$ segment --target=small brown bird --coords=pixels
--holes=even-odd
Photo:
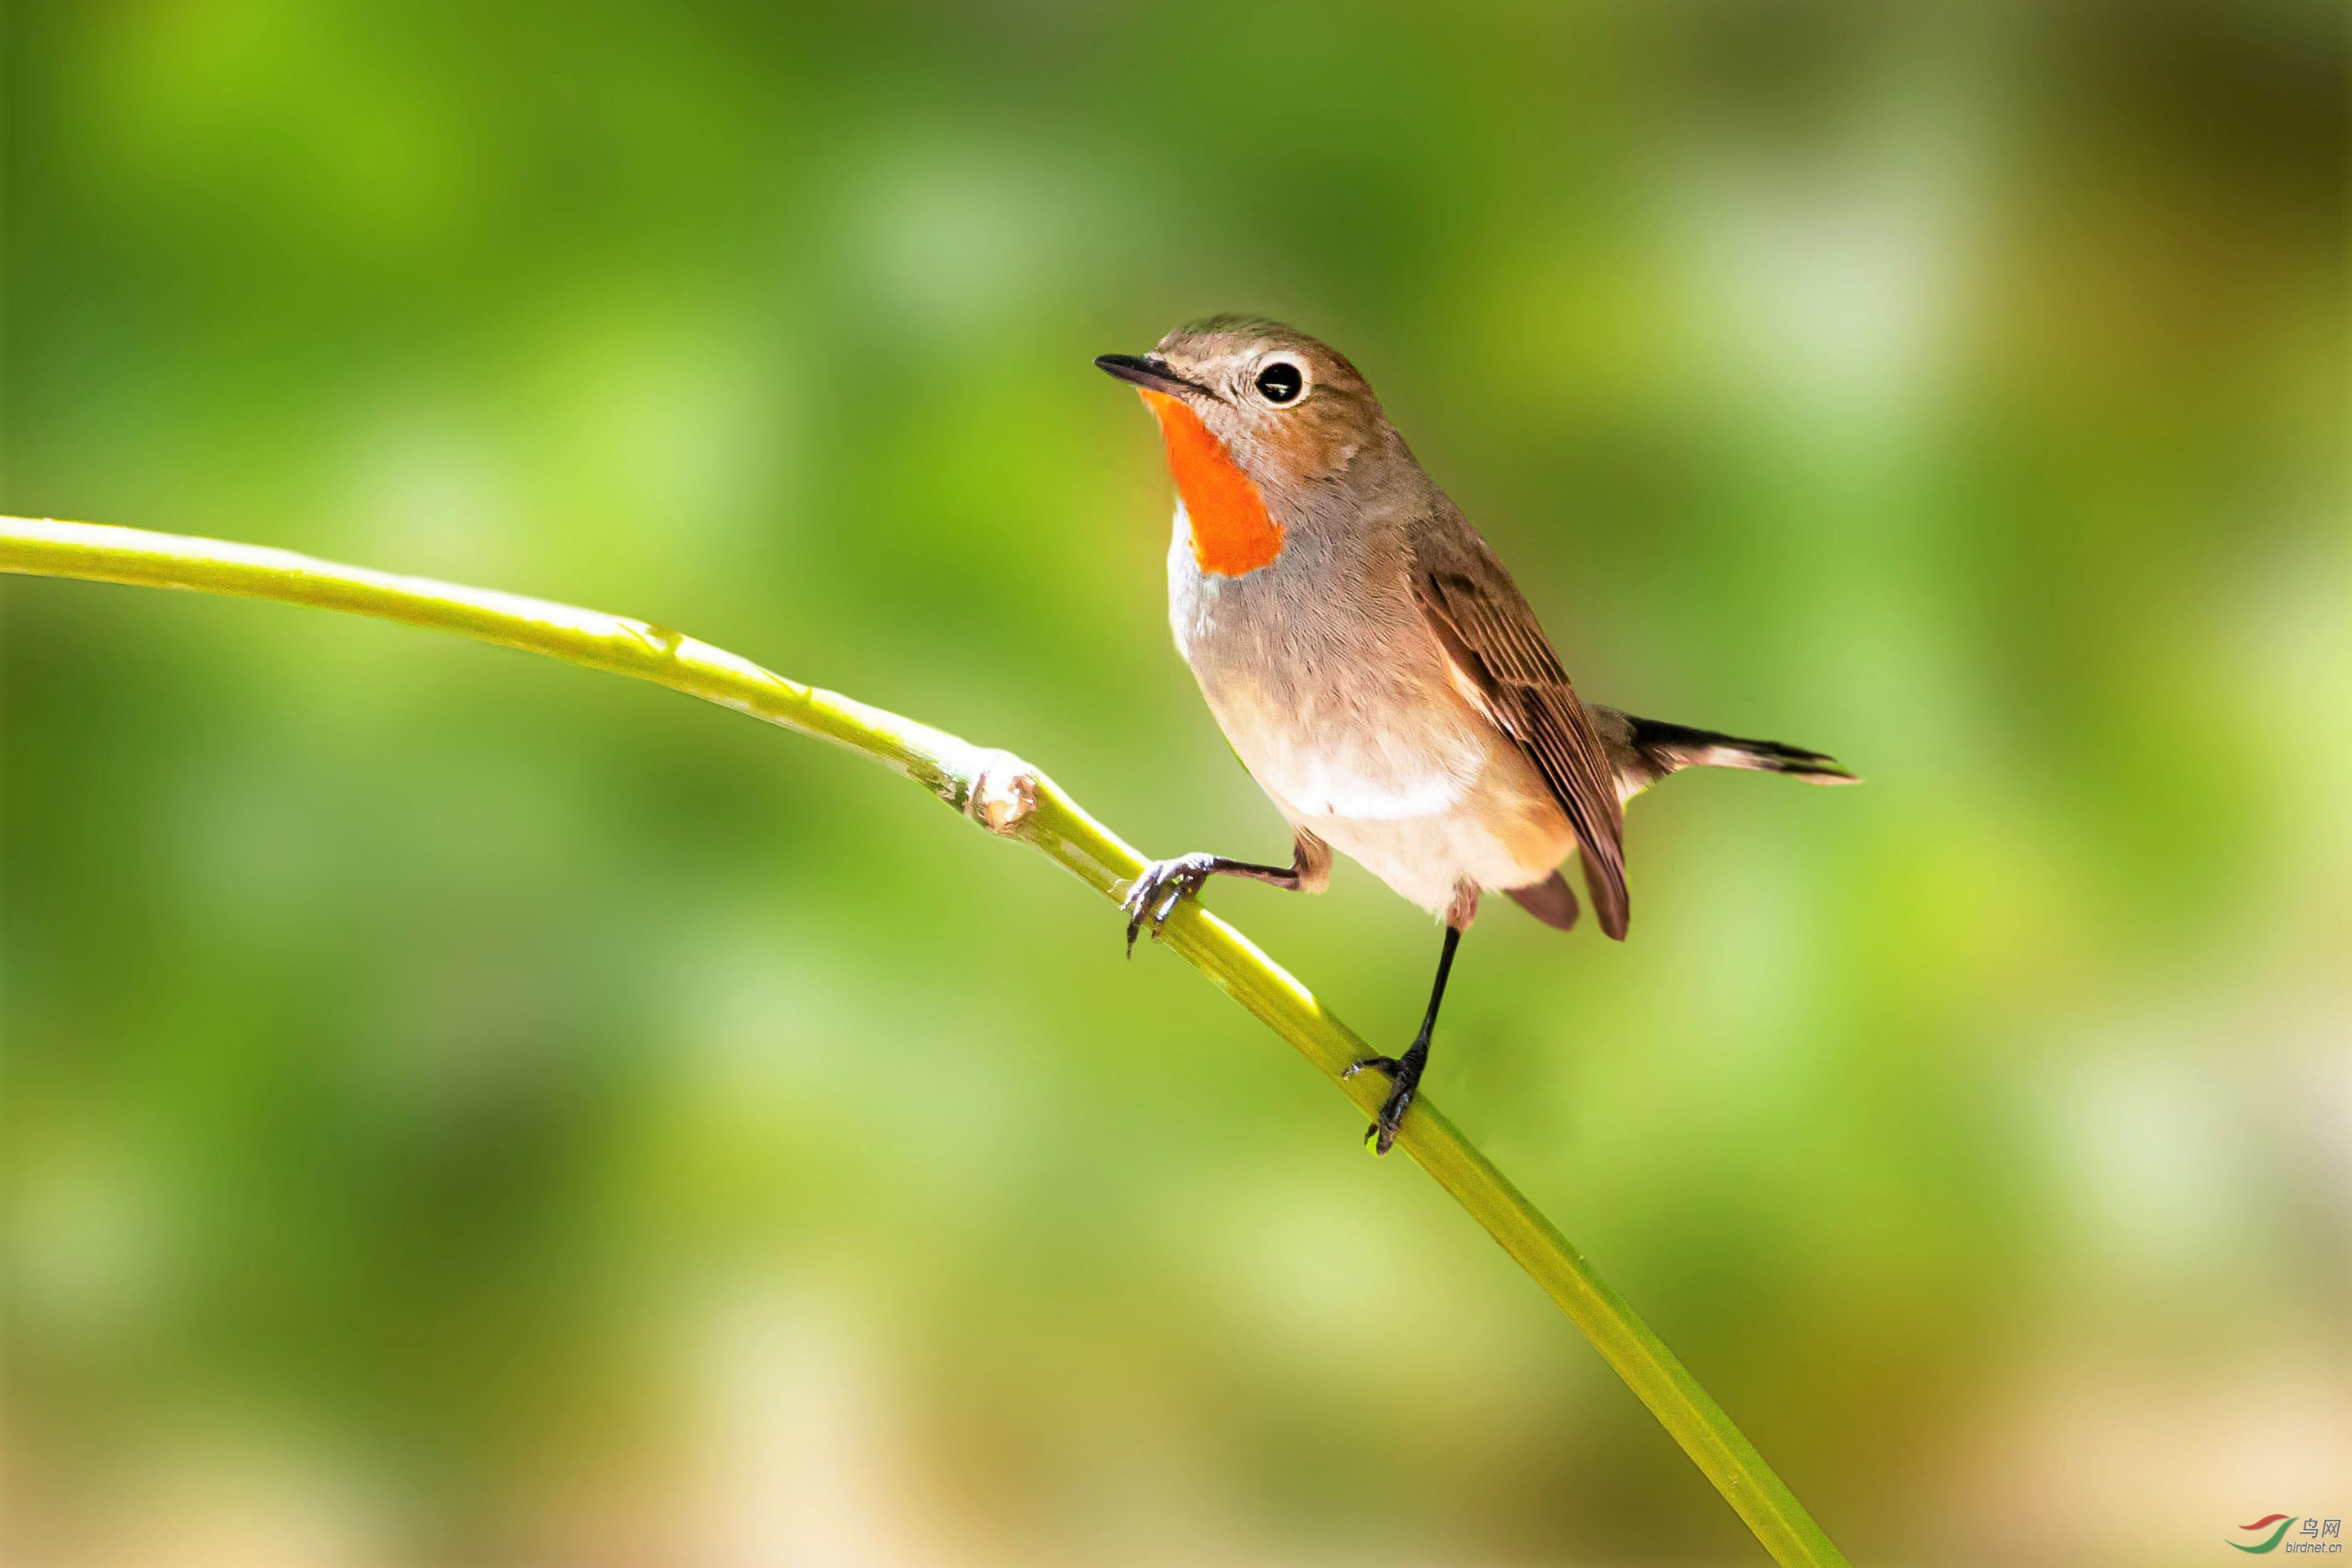
[[[1629,917],[1622,853],[1622,803],[1665,775],[1694,765],[1760,769],[1830,785],[1855,780],[1824,754],[1636,717],[1580,701],[1529,606],[1494,552],[1421,467],[1350,361],[1307,334],[1264,319],[1222,316],[1172,331],[1146,356],[1101,355],[1095,364],[1136,387],[1159,422],[1179,496],[1168,567],[1173,637],[1236,755],[1294,828],[1294,857],[1286,868],[1196,852],[1150,864],[1125,898],[1128,949],[1213,874],[1243,876],[1302,893],[1325,889],[1333,847],[1356,859],[1404,897],[1441,915],[1446,930],[1421,1030],[1404,1053],[1355,1063],[1388,1075],[1392,1089],[1368,1135],[1386,1153],[1414,1098],[1459,939],[1475,919],[1482,889],[1500,889],[1548,925],[1572,927],[1579,905],[1559,868],[1574,852],[1604,932],[1622,940]]]

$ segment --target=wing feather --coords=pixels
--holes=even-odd
[[[1568,818],[1580,845],[1584,878],[1604,932],[1622,940],[1630,914],[1623,870],[1622,810],[1606,750],[1531,611],[1491,557],[1476,575],[1423,559],[1415,565],[1414,597],[1454,665],[1457,685],[1476,693],[1486,712],[1536,765]],[[1479,580],[1500,578],[1501,587]]]

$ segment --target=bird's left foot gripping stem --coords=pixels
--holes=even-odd
[[[1301,831],[1296,835],[1293,862],[1288,868],[1242,862],[1201,852],[1148,863],[1122,900],[1121,910],[1129,915],[1126,932],[1126,950],[1130,958],[1138,936],[1147,925],[1156,941],[1164,924],[1185,896],[1196,894],[1211,875],[1241,876],[1292,891],[1319,893],[1328,885],[1331,852],[1321,841]]]
[[[1405,1113],[1412,1105],[1428,1058],[1428,1041],[1425,1035],[1413,1041],[1402,1057],[1374,1057],[1357,1061],[1342,1071],[1342,1079],[1349,1079],[1366,1070],[1377,1070],[1389,1077],[1392,1087],[1375,1121],[1365,1130],[1367,1141],[1375,1141],[1376,1153],[1386,1155],[1398,1137]]]
[[[1413,1041],[1401,1057],[1376,1056],[1354,1062],[1341,1072],[1343,1081],[1369,1069],[1381,1071],[1391,1079],[1391,1092],[1365,1135],[1380,1155],[1386,1155],[1397,1141],[1404,1117],[1413,1102],[1427,1062],[1430,1043],[1462,931],[1475,915],[1476,890],[1472,886],[1466,895],[1457,894],[1456,906],[1450,915],[1429,1003],[1422,1025]]]

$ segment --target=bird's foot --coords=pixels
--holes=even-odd
[[[1138,935],[1148,925],[1154,940],[1159,939],[1163,925],[1184,896],[1196,894],[1214,869],[1215,857],[1206,852],[1196,852],[1148,863],[1122,902],[1121,908],[1129,917],[1126,929],[1126,951],[1130,959]]]
[[[1366,1070],[1377,1070],[1391,1078],[1391,1090],[1376,1120],[1366,1131],[1366,1140],[1374,1142],[1376,1154],[1386,1155],[1396,1142],[1403,1118],[1414,1100],[1428,1056],[1426,1043],[1417,1040],[1401,1058],[1373,1057],[1355,1062],[1340,1074],[1344,1080]]]

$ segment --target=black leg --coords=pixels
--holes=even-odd
[[[1447,925],[1441,956],[1427,1009],[1416,1037],[1402,1057],[1374,1057],[1352,1064],[1341,1076],[1349,1078],[1368,1068],[1387,1073],[1391,1082],[1391,1091],[1375,1123],[1367,1129],[1367,1139],[1376,1139],[1377,1153],[1387,1154],[1396,1141],[1403,1117],[1412,1103],[1427,1061],[1431,1040],[1452,965],[1462,934],[1460,927]]]
[[[1328,884],[1330,852],[1321,841],[1302,831],[1296,834],[1293,863],[1286,868],[1244,862],[1200,852],[1147,864],[1122,902],[1122,909],[1129,917],[1126,931],[1127,952],[1130,957],[1137,937],[1147,924],[1155,938],[1179,903],[1189,894],[1195,894],[1211,875],[1241,876],[1292,891],[1319,893]]]

